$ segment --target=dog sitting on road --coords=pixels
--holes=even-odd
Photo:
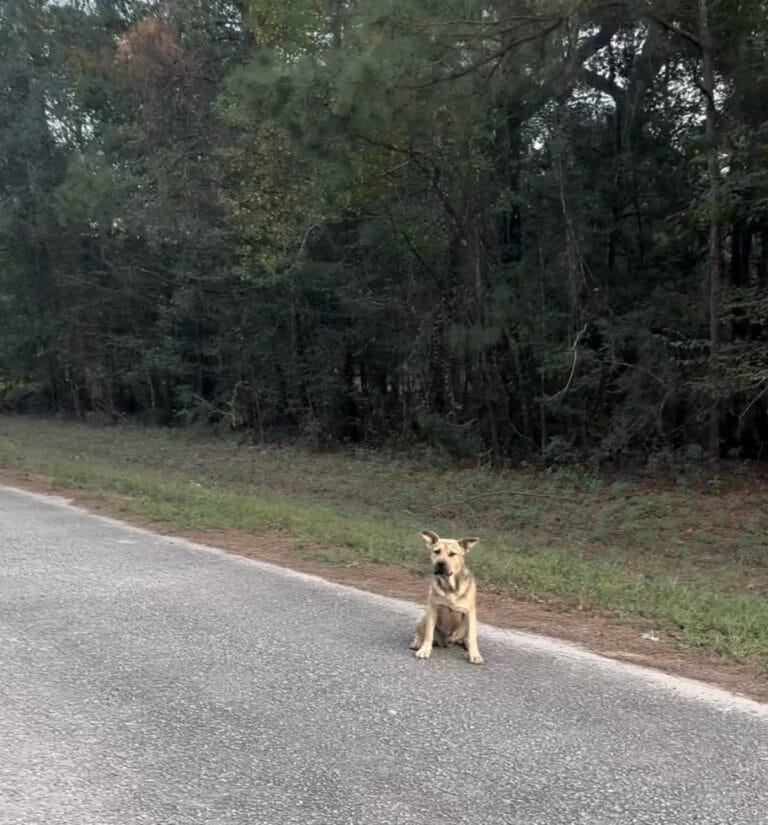
[[[431,553],[432,565],[432,577],[425,614],[419,621],[411,647],[418,658],[429,658],[433,645],[463,644],[467,651],[468,660],[474,664],[483,664],[483,659],[479,652],[477,641],[476,584],[473,576],[465,564],[465,555],[478,540],[474,538],[452,539],[442,539],[432,531],[424,530],[422,535]]]

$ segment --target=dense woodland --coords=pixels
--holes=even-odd
[[[240,428],[255,439],[301,439],[310,444],[427,445],[453,455],[508,460],[625,462],[727,456],[764,459],[768,445],[768,3],[763,0],[488,0],[57,0],[2,0],[0,7],[0,407],[66,413],[89,418]]]

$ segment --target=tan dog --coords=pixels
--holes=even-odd
[[[476,584],[473,576],[465,564],[465,555],[479,539],[465,538],[458,540],[440,538],[433,531],[423,531],[422,535],[431,553],[433,575],[427,602],[426,613],[418,623],[411,647],[418,658],[429,658],[433,644],[443,645],[464,643],[469,661],[474,664],[483,664],[483,659],[479,652],[477,642]]]

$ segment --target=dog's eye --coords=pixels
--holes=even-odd
[[[440,550],[438,549],[436,549],[432,552],[436,555],[439,554]]]
[[[452,551],[447,554],[451,557],[452,557],[456,556],[456,553]]]

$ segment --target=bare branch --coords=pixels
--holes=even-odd
[[[582,336],[584,335],[588,326],[586,322],[582,329],[577,334],[571,347],[573,357],[570,374],[566,385],[558,392],[554,395],[544,398],[545,401],[550,402],[559,398],[566,394],[570,387],[575,374],[578,356],[578,345]]]
[[[738,418],[739,424],[742,424],[744,418],[748,412],[762,397],[768,393],[768,383],[766,383],[762,390],[754,397],[741,413]]]
[[[302,240],[300,245],[296,256],[297,260],[302,257],[310,237],[313,232],[321,228],[318,224],[311,224],[308,228]]]

